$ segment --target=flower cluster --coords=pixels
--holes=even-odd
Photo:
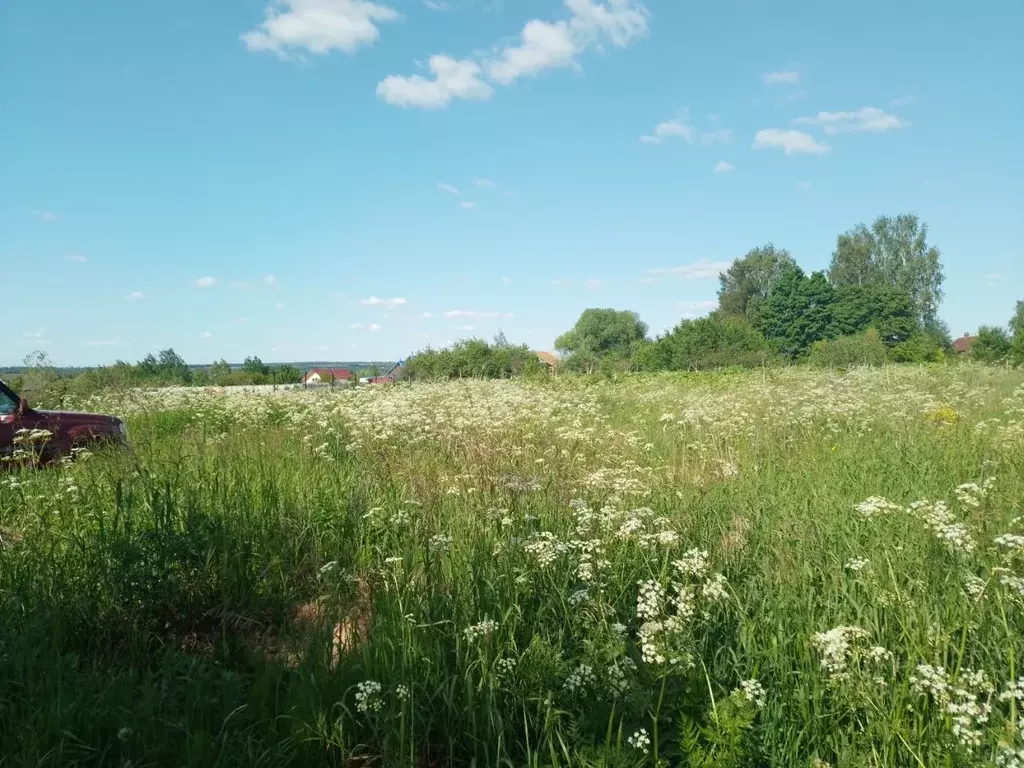
[[[383,703],[381,697],[382,687],[380,683],[372,680],[368,680],[359,683],[355,694],[356,708],[360,713],[367,714],[371,712],[379,712]]]
[[[855,642],[868,636],[868,632],[860,627],[852,626],[838,626],[825,632],[816,633],[812,638],[812,644],[821,655],[820,664],[822,669],[830,679],[837,680],[845,679],[847,675],[847,668],[853,652],[853,647]]]
[[[463,630],[463,634],[468,641],[472,643],[480,639],[489,639],[493,634],[497,628],[498,624],[493,620],[486,618],[478,623],[467,627]]]

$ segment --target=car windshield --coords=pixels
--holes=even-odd
[[[13,414],[17,407],[17,401],[7,390],[0,388],[0,416],[9,415]]]

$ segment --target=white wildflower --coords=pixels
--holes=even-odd
[[[630,746],[646,755],[649,753],[649,748],[651,743],[650,738],[646,729],[641,728],[626,740]]]
[[[382,701],[380,697],[382,687],[380,683],[372,680],[369,680],[358,683],[355,697],[357,710],[364,714],[371,712],[379,712],[382,706]]]

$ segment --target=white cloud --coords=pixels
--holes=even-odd
[[[826,134],[832,135],[842,133],[873,132],[884,132],[909,126],[910,122],[873,107],[863,107],[858,110],[850,112],[819,112],[815,115],[797,118],[791,121],[795,124],[821,126]]]
[[[377,97],[396,106],[432,109],[446,107],[453,99],[482,100],[493,95],[493,88],[483,78],[507,87],[523,76],[536,76],[549,69],[577,67],[576,57],[591,48],[600,48],[606,41],[617,47],[624,47],[647,34],[647,10],[639,0],[564,0],[571,15],[568,19],[551,22],[534,19],[525,24],[516,43],[494,46],[495,55],[482,57],[482,65],[470,60],[457,60],[442,54],[432,56],[427,64],[435,77],[389,75],[377,85]]]
[[[381,330],[381,326],[375,323],[370,323],[367,327],[368,330],[372,332],[376,332]]]
[[[808,134],[801,131],[790,129],[773,129],[758,130],[753,145],[753,149],[773,148],[782,149],[786,155],[790,155],[803,153],[810,154],[823,154],[829,152],[831,148],[828,144],[818,141]]]
[[[796,184],[797,187],[802,190],[806,190],[811,188],[812,184],[810,181],[798,181]]]
[[[800,82],[800,74],[795,71],[776,71],[763,73],[763,81],[765,85],[788,84],[796,84]]]
[[[276,284],[277,280],[276,276],[272,274],[269,274],[264,277],[264,283],[269,286]]]
[[[511,278],[507,276],[503,276],[501,279],[503,284],[508,285],[512,284],[513,282],[512,278]]]
[[[367,306],[379,306],[390,309],[407,304],[408,302],[406,298],[400,297],[385,299],[374,296],[359,300],[360,303]]]
[[[449,10],[451,6],[447,2],[435,0],[423,0],[423,5],[430,10],[440,12]]]
[[[584,283],[584,288],[588,290],[597,290],[600,288],[601,282],[598,278],[589,278]]]
[[[218,278],[209,276],[204,276],[196,280],[196,286],[200,288],[212,287],[218,282]]]
[[[127,295],[127,299],[132,301],[136,301],[141,300],[148,298],[146,294],[140,291],[133,291]]]
[[[477,203],[472,201],[464,201],[459,203],[460,207],[464,209],[469,210],[473,209],[477,207]]]
[[[40,327],[33,331],[26,331],[21,334],[24,339],[34,340],[41,339],[43,336],[45,331],[45,327]]]
[[[83,346],[90,347],[124,346],[130,346],[130,344],[119,339],[109,339],[105,340],[87,341]]]
[[[377,24],[397,21],[402,17],[392,8],[365,0],[278,0],[265,8],[265,19],[259,27],[240,36],[250,52],[271,52],[288,59],[290,49],[304,49],[315,54],[326,54],[335,48],[351,55],[362,45],[372,45],[381,37]]]
[[[714,166],[713,173],[725,173],[730,172],[735,170],[735,167],[729,163],[725,161],[720,161]]]
[[[464,318],[479,318],[483,319],[504,318],[513,318],[514,314],[508,312],[504,313],[492,311],[456,310],[451,310],[444,313],[444,316],[449,319]]]
[[[985,276],[985,280],[988,285],[993,285],[1002,279],[1002,275],[999,273],[990,273]]]
[[[428,311],[422,314],[423,319],[430,319],[433,317],[433,313],[432,313]]]
[[[905,96],[894,98],[889,101],[889,106],[895,108],[911,105],[915,102],[915,97],[909,95]]]
[[[442,54],[430,56],[428,66],[434,78],[429,78],[418,75],[405,76],[389,75],[376,86],[377,97],[394,106],[433,109],[446,108],[453,99],[463,99],[472,101],[487,100],[493,93],[493,88],[481,79],[482,69],[480,65],[470,60],[457,60]]]
[[[54,221],[60,219],[60,214],[52,211],[36,210],[32,210],[31,214],[38,219],[46,221]]]
[[[201,339],[209,339],[213,338],[213,334],[208,331],[204,331],[199,334],[199,335]]]
[[[563,287],[568,286],[572,284],[572,279],[556,279],[552,281],[552,285],[556,287]]]
[[[88,261],[87,257],[83,255],[75,253],[69,253],[66,257],[69,261],[80,263],[84,263]]]
[[[706,132],[699,131],[690,122],[688,111],[684,111],[680,117],[658,123],[654,128],[651,134],[639,136],[642,143],[659,144],[666,139],[672,137],[681,137],[687,142],[692,144],[696,141],[703,145],[712,145],[718,142],[728,141],[731,136],[731,130],[722,129]]]
[[[460,193],[459,189],[452,185],[441,182],[437,182],[437,188],[441,191],[455,195],[459,195]]]
[[[470,331],[474,330],[474,326],[470,324],[463,325],[459,325],[453,326],[454,331],[455,330]]]
[[[700,259],[694,263],[671,267],[649,269],[648,272],[653,275],[680,277],[684,279],[700,279],[716,277],[731,265],[727,262],[712,262],[705,259]]]
[[[494,189],[493,188],[497,187],[496,182],[486,178],[477,178],[473,180],[473,184],[480,188]]]

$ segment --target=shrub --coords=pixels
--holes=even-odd
[[[855,365],[882,365],[886,359],[886,348],[877,330],[869,328],[864,334],[850,336],[843,336],[836,339],[818,341],[812,345],[808,360],[810,364],[821,367],[843,367]]]

